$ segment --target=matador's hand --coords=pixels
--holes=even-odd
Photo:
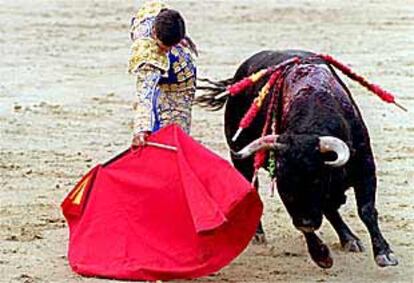
[[[132,140],[132,145],[135,146],[144,146],[146,145],[146,141],[148,137],[150,134],[150,132],[144,131],[135,134]]]

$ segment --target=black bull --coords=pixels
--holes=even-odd
[[[382,235],[378,223],[378,216],[375,204],[377,182],[375,165],[368,132],[361,115],[347,88],[330,66],[321,59],[316,62],[305,64],[298,64],[288,70],[284,75],[285,79],[282,89],[282,95],[276,113],[279,136],[276,143],[285,145],[276,150],[276,175],[278,192],[291,217],[295,226],[304,233],[311,258],[321,267],[326,268],[332,267],[333,262],[328,248],[314,232],[321,226],[323,215],[329,221],[337,233],[341,244],[346,251],[363,252],[363,247],[359,239],[350,229],[340,216],[338,209],[346,200],[345,192],[350,186],[354,189],[359,216],[368,229],[371,239],[375,261],[380,266],[387,266],[399,264],[387,242]],[[268,99],[251,125],[243,131],[236,141],[232,141],[242,118],[266,80],[259,81],[256,85],[235,96],[215,98],[227,86],[244,78],[261,69],[276,65],[295,56],[306,58],[315,54],[307,52],[290,50],[281,52],[265,51],[255,54],[244,62],[238,69],[234,77],[217,83],[220,87],[198,98],[198,104],[212,110],[219,110],[226,102],[225,115],[225,133],[234,165],[248,180],[252,180],[254,172],[253,158],[239,159],[235,153],[260,137],[265,122]],[[319,141],[320,136],[333,136],[345,142],[350,151],[349,161],[343,166],[334,168],[326,165],[326,159],[333,157],[320,152]],[[261,224],[257,233],[264,239],[264,234]]]

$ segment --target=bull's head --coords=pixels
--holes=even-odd
[[[244,158],[249,156],[259,150],[275,150],[277,154],[277,168],[276,172],[279,194],[288,211],[292,218],[294,226],[300,230],[306,232],[314,231],[319,228],[322,222],[322,213],[324,205],[324,200],[329,194],[329,186],[335,184],[328,184],[339,180],[330,180],[331,176],[328,168],[334,167],[335,168],[343,166],[348,160],[350,156],[350,151],[346,143],[336,137],[328,136],[304,135],[269,135],[256,140],[238,152],[234,153],[235,157]]]

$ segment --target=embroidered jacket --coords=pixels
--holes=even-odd
[[[191,51],[180,43],[172,48],[168,53],[162,52],[151,35],[151,32],[156,15],[167,5],[157,2],[147,2],[138,11],[135,18],[133,18],[131,29],[131,38],[133,41],[129,63],[129,73],[137,75],[136,86],[136,90],[138,101],[134,123],[134,134],[143,131],[156,131],[162,127],[171,123],[177,123],[189,134],[191,121],[191,107],[195,92],[196,69]]]

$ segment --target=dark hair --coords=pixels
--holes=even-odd
[[[172,46],[178,44],[185,36],[186,31],[185,30],[185,24],[184,20],[181,15],[177,11],[170,9],[164,9],[156,16],[154,25],[156,37],[166,46]]]

